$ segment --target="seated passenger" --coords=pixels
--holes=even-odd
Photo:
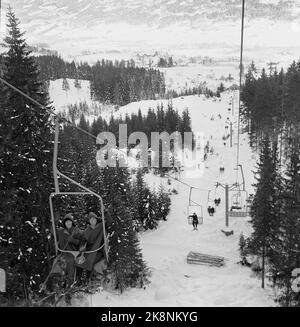
[[[80,242],[80,231],[75,225],[72,214],[69,213],[65,215],[62,223],[63,227],[57,230],[57,236],[59,249],[65,251],[78,251]],[[65,264],[64,270],[66,279],[66,286],[70,286],[74,280],[74,274],[75,270],[74,266],[75,260],[73,253],[66,253],[62,252],[61,257]]]
[[[84,249],[80,249],[85,252],[88,251],[92,251],[96,250],[102,246],[104,242],[104,237],[102,221],[94,212],[90,212],[88,216],[88,222],[89,224],[83,233],[86,244]],[[76,266],[84,270],[88,271],[89,276],[92,271],[94,266],[103,256],[103,248],[99,251],[84,254],[84,259],[81,263],[79,260],[76,262]]]

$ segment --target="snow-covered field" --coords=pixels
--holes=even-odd
[[[222,137],[226,133],[225,122],[228,116],[234,123],[235,119],[228,110],[231,94],[223,94],[221,102],[194,96],[180,98],[172,100],[174,105],[180,112],[188,107],[191,113],[193,132],[204,132],[206,139],[214,149],[214,154],[209,156],[203,176],[195,178],[184,178],[180,180],[200,189],[193,193],[193,199],[202,205],[204,216],[204,224],[199,226],[199,231],[192,231],[192,227],[187,222],[187,213],[189,188],[180,182],[173,180],[170,188],[175,188],[180,192],[176,195],[172,195],[172,205],[170,214],[167,222],[161,222],[158,229],[154,231],[148,231],[139,235],[145,260],[152,271],[151,282],[145,289],[130,289],[122,294],[108,292],[103,290],[91,297],[87,297],[84,301],[75,301],[74,305],[113,307],[124,306],[269,306],[275,305],[272,299],[273,291],[268,287],[264,290],[260,288],[260,280],[254,276],[250,269],[237,264],[239,260],[238,242],[240,234],[249,235],[251,229],[248,222],[249,218],[230,218],[230,228],[234,230],[234,236],[227,237],[220,231],[225,228],[224,199],[224,192],[222,188],[215,189],[216,182],[232,184],[236,181],[237,171],[233,169],[236,165],[236,123],[234,135],[233,145],[231,149],[228,140],[225,146]],[[241,139],[240,162],[243,166],[247,191],[252,192],[253,175],[252,171],[255,164],[255,156],[248,145],[247,135],[242,135]],[[186,264],[188,251],[194,251],[214,255],[223,256],[227,259],[224,267],[219,268]],[[133,103],[121,108],[119,112],[136,112],[140,107],[144,113],[151,106],[155,106],[162,101],[142,101]],[[209,217],[207,210],[208,200],[214,200],[215,196],[220,196],[222,201],[214,217]],[[147,180],[150,186],[155,187],[162,182],[166,185],[166,180],[156,176],[148,175]],[[220,165],[224,165],[225,171],[223,175],[219,171]],[[237,93],[234,97],[235,109],[237,106]],[[242,181],[239,173],[238,180]]]
[[[197,64],[185,66],[177,66],[169,68],[158,68],[165,74],[166,88],[169,90],[174,90],[178,92],[190,88],[194,87],[198,87],[201,83],[205,83],[207,87],[215,91],[222,81],[225,87],[229,87],[234,84],[237,84],[238,78],[238,64],[230,63],[223,63],[219,65],[205,65]],[[230,72],[234,80],[231,82],[226,82],[220,78],[223,77],[227,77]]]
[[[110,105],[105,105],[95,101],[91,100],[90,85],[90,81],[86,80],[79,80],[81,87],[77,89],[74,85],[75,79],[67,79],[69,87],[69,90],[65,91],[62,88],[63,79],[59,79],[54,81],[50,81],[49,91],[49,95],[56,112],[68,112],[68,105],[73,105],[82,103],[86,103],[89,108],[89,112],[86,116],[87,120],[91,123],[96,119],[97,119],[100,114],[106,117],[110,117],[110,113],[114,111],[114,106]],[[75,120],[78,124],[79,119]]]
[[[86,80],[80,80],[81,88],[75,88],[74,83],[75,80],[71,79],[67,79],[70,88],[68,91],[64,91],[62,88],[63,79],[59,79],[54,81],[50,81],[49,94],[50,98],[53,103],[54,107],[59,111],[65,109],[68,104],[73,104],[81,102],[86,102],[90,106],[93,104],[90,93],[90,81]]]

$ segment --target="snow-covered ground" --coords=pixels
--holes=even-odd
[[[54,81],[50,81],[49,94],[50,98],[53,103],[54,107],[59,111],[65,109],[68,104],[73,104],[81,102],[86,102],[90,107],[93,103],[91,99],[90,88],[90,81],[86,80],[80,80],[81,88],[75,88],[74,84],[75,80],[73,79],[67,79],[70,88],[68,91],[64,91],[62,88],[63,79],[58,79]]]
[[[236,181],[237,173],[234,169],[236,165],[236,123],[232,149],[227,141],[225,146],[222,136],[226,133],[225,122],[228,116],[233,122],[235,119],[228,110],[230,99],[230,94],[223,94],[221,101],[207,100],[202,97],[190,96],[173,100],[174,105],[180,112],[188,107],[191,115],[193,131],[203,132],[214,149],[214,154],[209,156],[203,176],[195,178],[182,178],[181,181],[201,189],[193,192],[192,199],[203,206],[204,224],[199,226],[199,231],[192,231],[192,227],[187,222],[187,216],[189,187],[173,179],[171,188],[175,188],[180,192],[176,195],[172,195],[172,206],[167,222],[161,222],[158,229],[154,231],[148,231],[140,235],[141,246],[145,260],[152,271],[151,282],[145,289],[130,289],[121,294],[102,291],[76,304],[81,305],[111,307],[128,306],[274,306],[272,289],[268,287],[264,290],[260,288],[260,280],[254,276],[250,269],[237,264],[239,260],[238,242],[240,234],[249,235],[251,228],[248,222],[249,218],[230,218],[230,228],[234,230],[234,236],[226,237],[220,230],[225,229],[224,198],[224,192],[222,188],[215,189],[216,182],[232,184]],[[240,162],[243,166],[247,191],[252,192],[253,175],[250,171],[254,169],[255,157],[248,144],[247,134],[241,136]],[[186,260],[189,250],[214,255],[223,256],[227,259],[224,267],[219,268],[187,264]],[[155,105],[155,101],[143,101],[130,104],[120,109],[122,113],[137,111],[140,107],[144,113],[151,105]],[[209,217],[207,210],[208,200],[214,200],[215,196],[220,196],[222,201],[214,217]],[[156,176],[148,175],[147,180],[150,186],[154,187],[167,180]],[[219,171],[220,165],[224,165],[225,171],[223,175]],[[235,95],[235,107],[237,107],[237,95]],[[240,173],[237,180],[241,181]]]
[[[81,87],[77,89],[74,85],[75,79],[67,79],[69,87],[69,89],[65,91],[62,88],[63,79],[58,79],[54,81],[50,81],[49,92],[49,96],[56,111],[59,112],[68,114],[68,106],[82,103],[86,103],[88,107],[88,113],[85,113],[86,120],[91,123],[101,115],[106,116],[104,117],[109,118],[114,109],[114,105],[105,105],[97,101],[93,101],[91,97],[90,84],[90,80],[79,80]],[[75,120],[77,124],[79,121],[79,117]]]
[[[174,90],[178,92],[194,87],[197,87],[201,84],[205,83],[206,86],[216,92],[217,87],[222,83],[228,88],[234,84],[238,84],[238,64],[234,63],[223,63],[219,65],[207,65],[197,64],[185,66],[178,66],[167,68],[159,68],[159,70],[163,72],[165,76],[166,86],[167,90]],[[226,78],[230,72],[234,80],[230,82],[222,81],[222,76]]]

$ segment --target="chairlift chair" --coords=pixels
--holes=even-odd
[[[104,211],[104,206],[103,201],[101,196],[90,190],[84,186],[65,175],[58,170],[57,165],[58,148],[59,132],[59,121],[60,120],[56,119],[55,124],[55,139],[54,143],[53,166],[53,171],[55,188],[55,192],[50,194],[49,200],[52,225],[56,252],[56,254],[61,253],[66,253],[70,252],[75,256],[76,254],[59,248],[56,232],[55,215],[54,217],[53,199],[54,197],[60,195],[68,196],[73,195],[81,196],[86,195],[91,195],[95,197],[99,200],[100,210],[99,210],[101,215],[103,227],[104,241],[104,247],[106,259],[108,260],[108,249],[106,233]],[[61,192],[59,188],[59,183],[58,179],[59,177],[70,182],[73,186],[74,185],[78,187],[83,191],[79,192]],[[99,251],[102,247],[102,246],[91,252],[91,253]]]
[[[237,190],[239,191],[234,190],[230,192],[234,192],[234,193],[231,198],[231,203],[230,208],[228,213],[229,217],[247,217],[248,215],[248,207],[247,203],[248,199],[248,193],[245,191]]]
[[[59,267],[59,260],[63,253],[68,253],[73,254],[75,261],[80,253],[80,258],[78,259],[84,258],[84,254],[89,254],[97,252],[103,248],[106,261],[108,261],[108,238],[106,235],[104,208],[102,197],[69,177],[60,172],[57,167],[58,148],[59,134],[60,123],[59,122],[59,118],[56,118],[55,123],[55,138],[54,142],[53,165],[53,172],[54,180],[55,192],[51,193],[49,197],[50,213],[53,232],[56,257],[53,262],[52,267],[44,282],[40,285],[40,292],[47,287],[47,283],[51,275],[58,273],[63,273]],[[79,196],[81,197],[86,195],[93,196],[98,199],[98,206],[99,210],[94,210],[100,212],[100,218],[102,218],[103,230],[104,245],[99,244],[99,247],[90,251],[71,251],[64,249],[60,248],[57,237],[56,224],[55,218],[54,205],[53,201],[55,197],[62,196],[64,197],[69,196]],[[59,182],[58,178],[68,181],[71,185],[75,186],[82,190],[81,192],[61,192],[59,186]],[[74,279],[76,278],[74,273]]]
[[[55,138],[54,143],[53,166],[53,174],[54,178],[55,192],[51,193],[49,197],[50,212],[53,232],[55,249],[56,253],[56,257],[53,263],[52,268],[49,273],[46,279],[42,284],[40,290],[44,289],[48,280],[53,273],[57,267],[58,261],[60,257],[63,253],[68,253],[73,254],[75,261],[80,253],[80,258],[78,259],[84,258],[84,254],[89,254],[97,252],[104,248],[104,254],[107,261],[108,261],[108,239],[106,235],[105,221],[104,212],[104,206],[103,202],[102,197],[69,177],[60,172],[57,167],[58,146],[59,134],[59,122],[56,118],[55,125]],[[62,196],[79,196],[81,197],[86,195],[93,196],[98,199],[98,203],[100,218],[102,218],[104,245],[99,244],[99,247],[90,251],[71,251],[64,249],[60,248],[57,237],[56,224],[55,218],[54,205],[53,201],[55,197]],[[59,186],[59,182],[58,178],[68,181],[72,185],[74,185],[82,190],[81,192],[61,192]]]
[[[191,217],[195,212],[198,217],[198,220],[199,224],[203,224],[203,210],[202,205],[192,200],[191,195],[192,197],[192,193],[193,187],[190,188],[189,199],[189,204],[187,208],[187,215],[188,223],[191,224],[193,223],[193,218]]]
[[[60,248],[57,237],[57,231],[55,217],[54,202],[55,198],[68,196],[68,197],[73,196],[83,198],[86,196],[92,196],[96,197],[99,202],[100,212],[100,217],[102,220],[102,224],[104,221],[104,210],[102,202],[99,195],[91,193],[92,192],[55,192],[50,194],[49,201],[51,217],[53,233],[54,240],[56,252],[56,254],[61,253],[68,253],[73,254],[75,261],[79,254],[89,254],[97,252],[102,249],[104,245],[100,246],[96,249],[91,251],[71,251]]]
[[[197,204],[192,204],[187,207],[188,218],[188,223],[191,224],[193,223],[193,218],[192,216],[195,212],[197,216],[199,224],[203,224],[203,209],[201,205]]]

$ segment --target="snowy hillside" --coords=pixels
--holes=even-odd
[[[90,90],[90,82],[86,80],[80,80],[81,88],[75,88],[74,83],[75,80],[71,79],[67,79],[69,87],[69,90],[65,91],[62,88],[63,79],[59,79],[54,81],[50,81],[49,94],[51,100],[53,104],[58,111],[65,109],[68,104],[73,104],[81,102],[86,102],[90,107],[93,103],[91,99]]]
[[[167,90],[174,90],[180,92],[193,87],[197,87],[201,84],[207,86],[210,90],[216,91],[218,86],[223,83],[225,87],[229,87],[234,84],[238,84],[238,66],[234,65],[235,64],[229,65],[228,63],[220,66],[191,65],[184,67],[159,68],[159,70],[163,72],[165,76],[166,86]],[[227,76],[230,73],[234,79],[230,82],[226,82],[221,78]]]
[[[271,289],[261,290],[259,279],[253,275],[250,269],[237,264],[239,260],[238,242],[240,234],[249,235],[251,229],[247,218],[230,218],[230,228],[234,230],[234,236],[227,237],[220,231],[225,228],[224,201],[224,189],[215,187],[216,182],[232,184],[236,181],[235,159],[236,153],[236,146],[230,147],[228,141],[225,146],[222,138],[226,132],[225,128],[227,117],[234,122],[234,118],[228,110],[230,99],[230,94],[223,94],[221,101],[208,100],[197,96],[190,96],[173,100],[174,107],[181,111],[188,107],[190,111],[194,131],[204,132],[206,138],[214,149],[214,154],[208,157],[205,171],[202,177],[192,178],[181,177],[181,181],[200,189],[193,192],[192,199],[202,205],[204,224],[199,226],[199,231],[192,231],[192,227],[187,222],[187,216],[189,188],[178,181],[172,180],[171,188],[179,190],[179,195],[172,195],[172,205],[170,214],[167,222],[161,222],[158,230],[146,232],[140,236],[144,258],[152,270],[151,284],[144,289],[131,289],[121,295],[108,292],[103,290],[85,301],[74,302],[74,305],[111,306],[241,306],[274,306]],[[189,250],[214,255],[223,256],[227,259],[224,267],[218,268],[186,264],[186,260]],[[243,134],[241,144],[241,162],[245,175],[247,192],[252,192],[253,175],[251,171],[255,163],[253,155],[248,145],[247,136]],[[155,101],[143,101],[130,104],[120,109],[124,113],[136,112],[140,107],[144,113],[151,106],[155,106]],[[207,206],[215,198],[221,196],[221,204],[214,217],[210,217],[207,212]],[[166,185],[168,179],[150,175],[146,176],[150,187],[157,187],[161,182]],[[220,173],[220,165],[224,165],[225,170],[224,174]],[[235,108],[237,105],[237,94],[234,99]],[[233,139],[236,143],[236,132]],[[238,179],[241,183],[240,173]]]
[[[91,123],[101,115],[106,117],[110,117],[111,112],[114,110],[114,106],[110,105],[105,105],[95,101],[91,100],[90,86],[90,82],[86,80],[79,80],[80,88],[76,88],[74,85],[75,79],[67,79],[69,90],[63,90],[62,85],[64,79],[59,79],[54,81],[50,81],[49,92],[50,99],[52,103],[55,108],[56,112],[66,113],[68,117],[68,105],[79,105],[85,103],[88,107],[87,112],[84,112],[86,119]],[[79,117],[77,117],[76,121],[79,122]]]

